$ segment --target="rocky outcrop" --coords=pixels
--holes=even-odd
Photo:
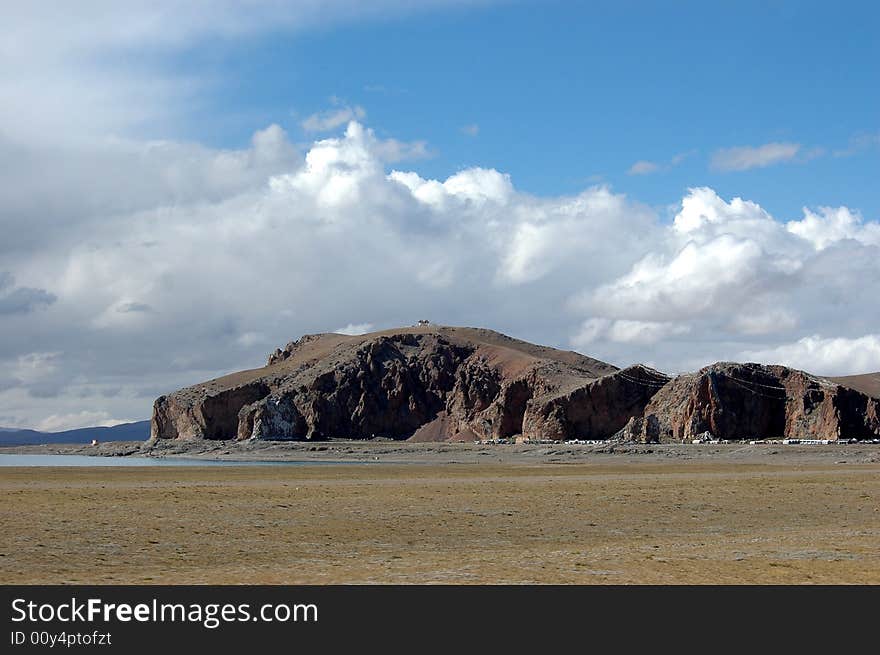
[[[651,399],[670,379],[663,374],[640,365],[628,368],[589,382],[563,393],[550,394],[531,403],[524,421],[525,432],[556,440],[572,438],[590,439],[601,438],[613,435],[633,417],[641,416]]]
[[[266,396],[269,392],[269,388],[262,380],[198,395],[179,392],[170,396],[162,396],[155,401],[153,415],[151,421],[151,436],[163,435],[167,438],[191,438],[224,439],[237,431],[239,422],[238,415],[241,407]]]
[[[307,335],[270,354],[266,367],[234,373],[156,399],[151,426],[151,439],[228,439],[307,440],[385,437],[423,441],[498,439],[519,436],[541,440],[622,438],[646,442],[689,441],[708,433],[718,439],[789,438],[807,439],[872,438],[880,436],[880,400],[859,390],[875,388],[867,375],[841,379],[845,384],[780,366],[722,363],[673,379],[643,365],[622,369],[576,353],[533,345],[489,330],[424,325],[358,336],[334,334]]]
[[[421,326],[354,337],[336,334],[308,335],[271,354],[265,368],[237,373],[161,397],[155,402],[151,435],[153,439],[310,439],[391,437],[396,439],[435,440],[512,437],[521,434],[534,439],[607,438],[620,430],[631,416],[640,414],[665,377],[641,366],[620,371],[608,364],[574,353],[528,344],[488,330],[434,326]]]
[[[697,373],[679,376],[663,387],[646,407],[642,416],[632,418],[621,434],[626,438],[647,442],[690,441],[707,432],[719,439],[789,438],[806,439],[872,438],[880,436],[880,401],[851,388],[786,367],[749,364],[719,363],[703,369]]]
[[[238,438],[295,439],[322,439],[332,437],[367,438],[377,436],[400,438],[407,437],[422,425],[434,419],[445,406],[446,397],[455,385],[455,372],[472,352],[469,348],[442,339],[405,334],[388,336],[369,341],[337,361],[331,370],[314,370],[318,366],[312,366],[288,379],[284,378],[270,394],[240,409],[236,430],[232,431]]]

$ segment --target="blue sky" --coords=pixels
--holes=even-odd
[[[0,425],[55,430],[146,418],[157,395],[228,372],[261,365],[270,351],[303,334],[328,331],[354,333],[406,325],[424,317],[441,324],[489,327],[526,340],[578,351],[618,365],[641,362],[674,374],[723,360],[781,363],[824,375],[880,371],[880,52],[876,36],[880,6],[872,2],[503,2],[455,0],[126,0],[30,1],[0,8],[0,283]]]
[[[297,119],[326,108],[332,96],[366,109],[369,124],[379,133],[409,140],[426,139],[433,156],[413,167],[435,178],[475,165],[505,169],[519,188],[537,194],[571,193],[601,181],[655,206],[675,203],[687,187],[709,185],[725,196],[746,195],[782,218],[796,218],[803,206],[848,204],[875,218],[880,212],[880,197],[873,183],[880,173],[880,143],[845,157],[833,155],[851,148],[850,140],[880,134],[880,46],[876,35],[880,6],[869,2],[518,2],[480,7],[457,7],[405,16],[338,24],[303,34],[264,34],[237,43],[209,43],[177,54],[168,65],[213,82],[179,135],[226,147],[243,146],[257,124],[278,123],[296,133]],[[745,171],[721,172],[709,167],[713,151],[775,142],[800,144],[800,153],[787,162]],[[654,161],[661,169],[651,175],[627,175],[633,162]],[[480,126],[474,138],[461,131],[467,124]],[[679,165],[669,165],[675,156],[685,156]]]

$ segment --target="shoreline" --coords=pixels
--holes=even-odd
[[[0,454],[78,455],[108,457],[172,458],[192,460],[195,467],[199,461],[238,461],[242,463],[299,461],[306,462],[416,464],[523,464],[527,465],[617,462],[648,463],[706,461],[751,464],[880,464],[880,444],[861,443],[816,445],[793,445],[736,443],[720,444],[646,444],[611,442],[599,444],[526,444],[418,443],[378,440],[332,440],[319,442],[213,441],[157,443],[133,441],[109,442],[96,445],[80,444],[0,445]]]

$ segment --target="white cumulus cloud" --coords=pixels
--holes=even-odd
[[[108,413],[101,420],[148,417],[153,398],[173,389],[234,370],[260,365],[275,346],[336,325],[343,333],[373,329],[371,324],[352,324],[351,316],[365,316],[383,326],[408,325],[426,316],[436,323],[489,326],[531,341],[578,349],[621,366],[641,360],[672,372],[751,352],[770,352],[816,333],[867,347],[880,322],[877,225],[847,208],[806,210],[797,228],[772,216],[757,203],[737,198],[726,200],[707,187],[688,190],[672,223],[662,219],[654,210],[603,185],[568,195],[541,197],[524,193],[502,169],[470,167],[437,180],[401,166],[389,171],[385,140],[354,120],[340,136],[317,140],[301,155],[279,127],[258,132],[247,149],[231,152],[169,142],[158,148],[130,141],[90,150],[95,161],[106,161],[106,179],[84,187],[60,228],[48,230],[36,207],[66,203],[79,176],[62,185],[50,177],[30,207],[34,225],[23,223],[4,265],[3,285],[43,290],[57,299],[38,311],[4,315],[0,355],[8,373],[0,379],[0,408],[18,425],[35,425],[51,416],[54,425],[74,426],[81,411]],[[827,369],[844,374],[868,362],[852,358],[828,358]]]
[[[793,233],[810,242],[819,250],[824,249],[831,245],[844,239],[853,239],[864,244],[880,246],[880,223],[865,223],[860,215],[845,207],[821,207],[815,212],[805,207],[804,212],[804,218],[799,221],[789,221],[786,226],[789,232]]]
[[[792,343],[784,344],[771,348],[743,351],[740,356],[743,360],[782,364],[820,374],[835,375],[865,373],[880,371],[880,334],[869,334],[857,338],[823,337],[816,335],[804,337]]]
[[[614,343],[650,343],[656,334],[662,335],[661,355],[653,354],[672,371],[700,366],[720,358],[734,359],[746,352],[767,352],[821,331],[830,332],[864,347],[861,337],[874,331],[880,312],[872,295],[880,290],[880,245],[877,221],[866,221],[847,207],[804,209],[803,219],[786,223],[777,220],[756,203],[738,198],[726,201],[709,188],[690,189],[671,224],[653,229],[651,246],[634,260],[629,269],[611,280],[574,294],[568,308],[591,316],[573,335],[570,343],[610,357],[635,350],[616,347]],[[844,374],[855,360],[841,358],[835,373]],[[677,344],[689,341],[689,354]],[[833,368],[828,357],[823,367]],[[670,331],[673,326],[686,332]]]

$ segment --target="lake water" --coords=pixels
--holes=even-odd
[[[53,467],[57,466],[88,467],[117,467],[200,466],[304,466],[334,464],[355,464],[367,462],[300,461],[224,461],[187,458],[108,457],[79,455],[33,454],[0,454],[0,467]]]

